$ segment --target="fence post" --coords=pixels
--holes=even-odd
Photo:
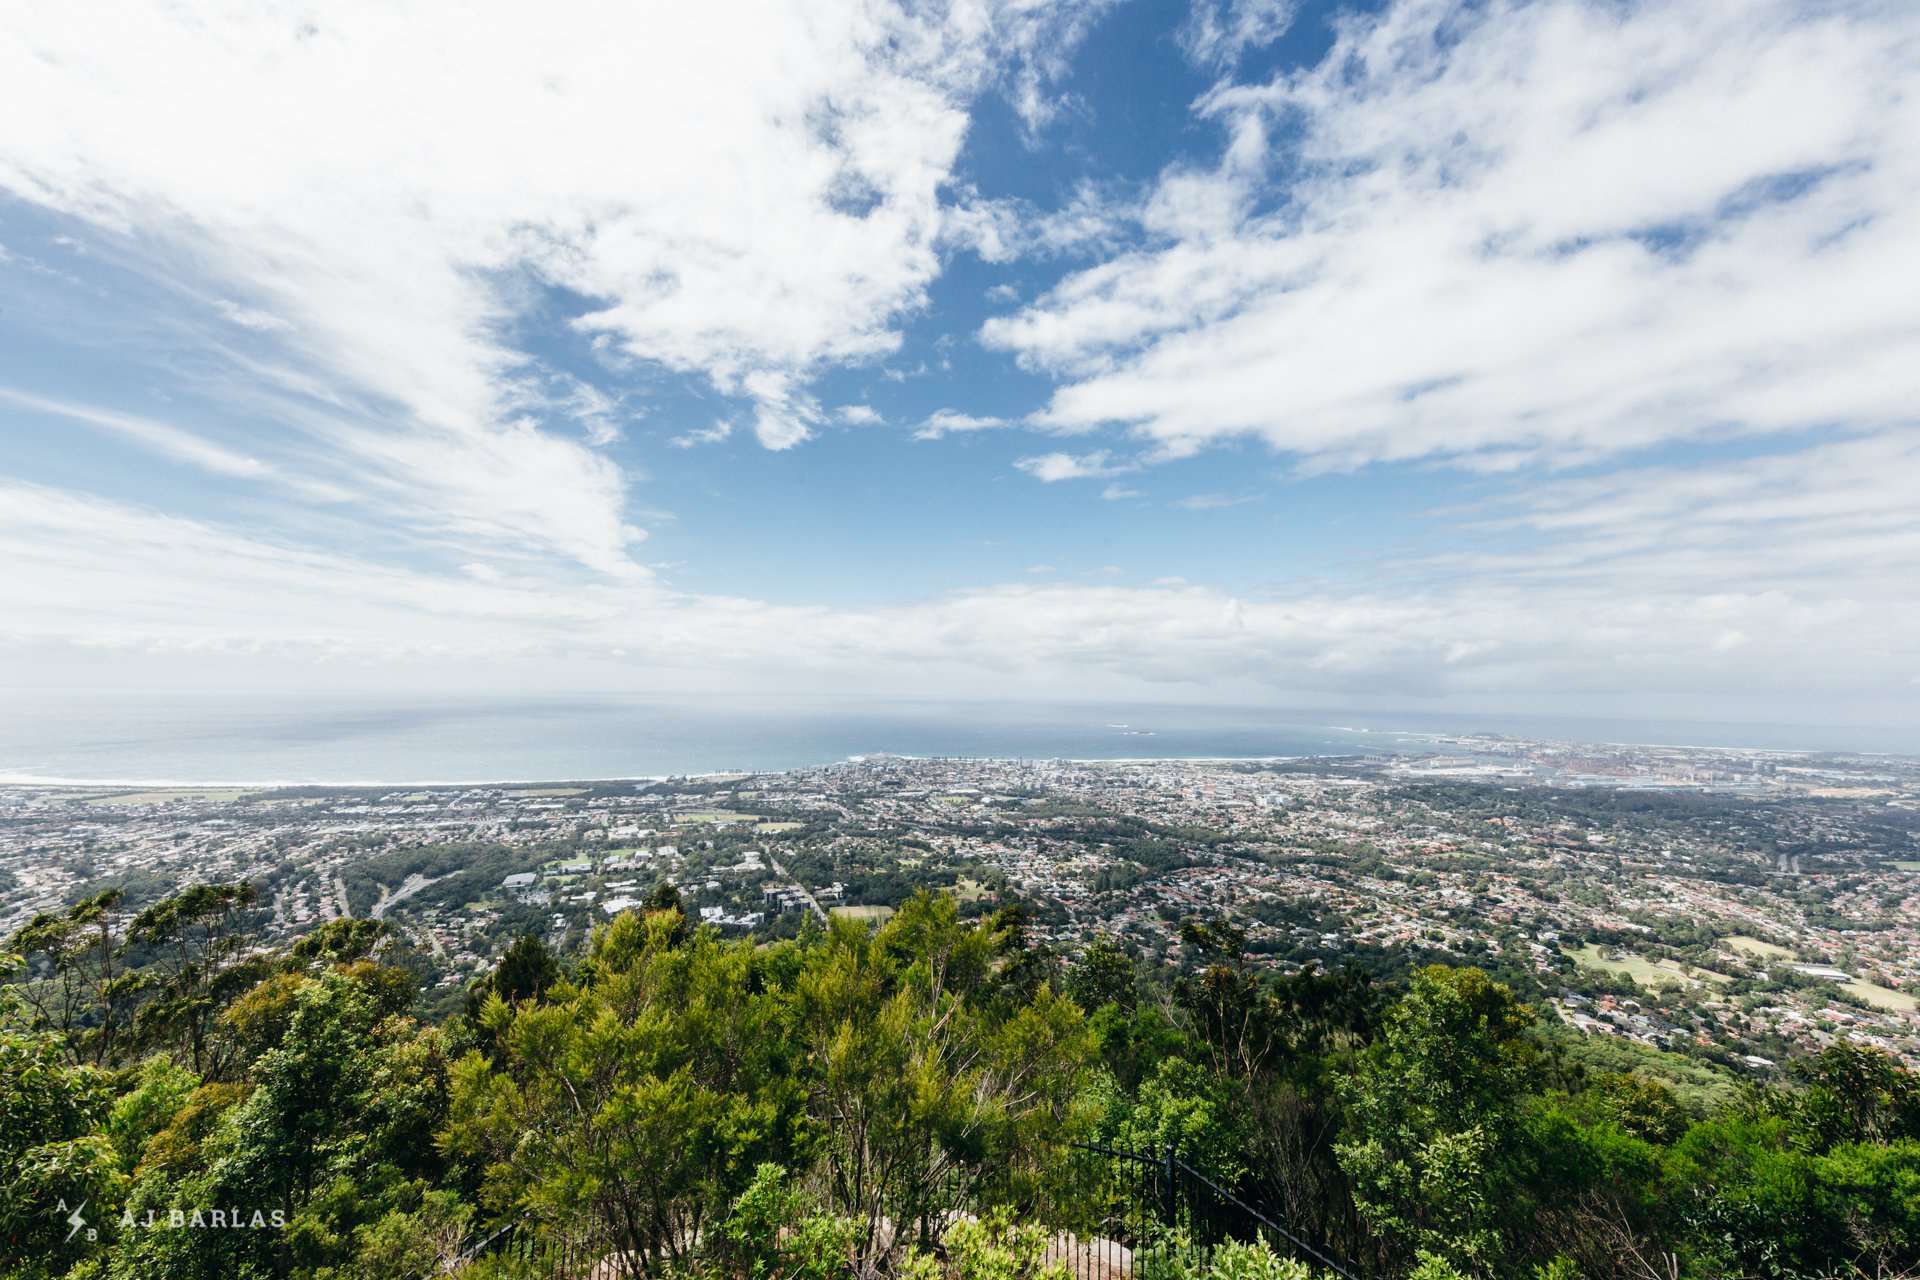
[[[1163,1161],[1163,1208],[1165,1225],[1170,1229],[1177,1226],[1177,1208],[1175,1196],[1175,1145],[1170,1143],[1165,1146]]]

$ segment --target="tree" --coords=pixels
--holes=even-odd
[[[59,1276],[92,1246],[92,1234],[112,1211],[120,1186],[114,1150],[104,1130],[112,1100],[111,1079],[95,1067],[70,1063],[62,1035],[35,1027],[15,987],[0,984],[0,1237],[13,1275],[24,1278]],[[18,958],[0,953],[0,979],[10,978],[19,968]]]
[[[414,995],[406,975],[364,961],[311,974],[276,974],[234,1005],[230,1018],[244,1023],[233,1043],[259,1046],[258,1055],[232,1063],[245,1085],[202,1084],[153,1140],[126,1202],[136,1220],[183,1205],[260,1216],[278,1229],[186,1231],[132,1230],[122,1233],[111,1259],[114,1275],[142,1280],[223,1280],[227,1277],[324,1273],[352,1262],[369,1231],[395,1213],[415,1212],[446,1171],[436,1140],[447,1114],[448,1066],[441,1035],[403,1016]]]
[[[1512,1170],[1502,1160],[1503,1141],[1518,1130],[1519,1102],[1534,1072],[1536,1049],[1525,1035],[1534,1018],[1509,989],[1477,969],[1434,966],[1419,970],[1407,995],[1388,1013],[1383,1034],[1360,1058],[1359,1071],[1344,1088],[1351,1126],[1337,1146],[1340,1163],[1352,1179],[1359,1211],[1401,1260],[1425,1250],[1467,1271],[1484,1272],[1492,1268],[1502,1245],[1496,1224]]]
[[[874,1227],[886,1220],[925,1233],[951,1197],[991,1184],[1004,1196],[1030,1192],[1052,1172],[1041,1162],[1042,1140],[1091,1122],[1090,1100],[1080,1088],[1092,1046],[1080,1010],[1042,983],[1027,997],[1006,952],[1020,944],[993,921],[962,923],[952,896],[920,892],[874,935],[850,922],[834,921],[816,962],[802,976],[798,994],[812,1081],[808,1110],[823,1134],[821,1162],[833,1204],[867,1224],[869,1249]],[[1004,999],[995,982],[1010,973],[1018,998]]]
[[[1815,1151],[1825,1151],[1838,1144],[1852,1142],[1884,1143],[1903,1138],[1920,1139],[1920,1080],[1883,1051],[1841,1042],[1832,1044],[1815,1057],[1797,1062],[1793,1070],[1808,1085],[1794,1109],[1806,1143]]]
[[[115,931],[115,912],[124,898],[121,889],[110,889],[77,903],[64,914],[39,913],[8,940],[9,949],[29,958],[40,956],[44,981],[22,987],[21,997],[34,1009],[41,1024],[58,1030],[66,1047],[77,1057],[98,1066],[113,1062],[137,983],[118,965],[123,946]]]
[[[269,966],[263,959],[248,957],[253,940],[239,929],[245,912],[253,906],[258,892],[250,883],[194,885],[159,902],[136,915],[128,930],[128,944],[155,949],[160,957],[154,994],[138,1013],[134,1030],[143,1043],[176,1045],[196,1075],[219,1075],[229,1063],[225,1051],[209,1038],[216,1015],[224,1004],[253,985]]]
[[[1092,941],[1068,974],[1066,991],[1090,1015],[1111,1004],[1130,1015],[1138,1005],[1138,982],[1132,958],[1105,934]]]
[[[507,947],[490,979],[491,989],[509,1003],[541,998],[561,978],[560,967],[551,952],[540,939],[530,934],[521,934]]]
[[[528,1213],[557,1233],[580,1233],[615,1256],[626,1274],[652,1274],[679,1261],[745,1185],[756,1165],[791,1151],[797,1137],[801,1093],[790,1077],[791,1039],[778,994],[767,989],[764,961],[749,947],[723,945],[709,930],[687,935],[679,912],[663,909],[646,915],[621,914],[597,936],[578,986],[561,983],[544,1003],[510,1004],[497,993],[488,995],[479,1018],[501,1048],[499,1063],[472,1053],[456,1067],[448,1151],[484,1169],[484,1198],[495,1210]]]

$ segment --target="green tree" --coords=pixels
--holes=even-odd
[[[484,1169],[484,1199],[497,1212],[528,1214],[557,1234],[577,1233],[614,1255],[628,1274],[653,1274],[678,1263],[746,1185],[757,1165],[792,1151],[800,1132],[801,1093],[791,1077],[792,1043],[780,994],[767,988],[767,962],[750,947],[724,945],[707,930],[688,935],[677,911],[659,910],[642,917],[623,913],[596,938],[578,985],[558,984],[545,1003],[510,1005],[496,993],[487,998],[480,1019],[502,1048],[499,1064],[472,1053],[455,1068],[453,1120],[445,1139],[449,1152]]]
[[[235,1067],[242,1084],[204,1084],[182,1105],[166,1128],[149,1140],[126,1205],[137,1221],[181,1207],[239,1212],[250,1225],[253,1213],[280,1229],[123,1231],[112,1257],[112,1272],[129,1280],[179,1280],[324,1274],[353,1260],[372,1229],[395,1212],[417,1212],[445,1170],[435,1139],[447,1116],[448,1066],[439,1031],[421,1028],[402,1012],[414,994],[404,976],[362,961],[313,974],[275,975],[234,1006],[231,1019],[256,1023],[233,1041],[259,1047],[257,1055]]]
[[[1101,935],[1091,942],[1069,973],[1065,991],[1090,1015],[1110,1004],[1129,1014],[1137,1007],[1139,987],[1133,959],[1107,936]]]
[[[490,978],[490,988],[508,1003],[540,998],[559,981],[561,974],[558,962],[542,940],[530,934],[521,934],[507,947]]]
[[[1357,1208],[1399,1259],[1423,1250],[1467,1271],[1487,1272],[1499,1261],[1501,1242],[1496,1223],[1514,1173],[1502,1150],[1518,1127],[1521,1098],[1534,1076],[1536,1049],[1526,1034],[1534,1018],[1509,989],[1477,969],[1434,966],[1418,971],[1407,995],[1387,1014],[1383,1035],[1361,1056],[1357,1075],[1344,1087],[1351,1125],[1337,1146],[1340,1163],[1352,1180]]]
[[[1082,1088],[1092,1044],[1079,1009],[1042,983],[1024,1003],[1000,1000],[993,987],[1008,945],[1018,945],[991,922],[964,923],[951,895],[916,894],[874,935],[852,922],[837,921],[798,985],[810,1072],[809,1112],[822,1135],[822,1164],[833,1206],[849,1211],[871,1230],[884,1221],[913,1226],[923,1240],[950,1195],[976,1193],[990,1185],[1003,1196],[1033,1194],[1047,1175],[1043,1143],[1092,1122],[1090,1098]]]
[[[1842,1042],[1828,1046],[1819,1056],[1795,1062],[1794,1071],[1807,1086],[1793,1106],[1806,1143],[1818,1152],[1845,1142],[1883,1143],[1903,1138],[1920,1139],[1920,1079],[1883,1051]]]
[[[135,1032],[144,1045],[171,1045],[198,1076],[219,1076],[230,1064],[228,1049],[213,1037],[216,1017],[225,1004],[251,987],[272,963],[251,953],[253,939],[241,929],[247,911],[254,905],[258,891],[249,883],[193,885],[139,912],[128,927],[127,942],[156,952],[159,959],[151,971],[152,993],[136,1017]]]
[[[121,966],[122,942],[115,929],[115,913],[124,896],[120,889],[111,889],[77,902],[65,914],[39,913],[7,941],[7,948],[26,957],[29,973],[38,968],[42,980],[22,985],[20,996],[34,1010],[39,1024],[60,1031],[63,1043],[76,1058],[98,1066],[114,1064],[122,1031],[130,1013],[138,984]]]
[[[9,1274],[26,1280],[63,1275],[68,1266],[93,1248],[92,1234],[113,1212],[121,1187],[114,1148],[104,1129],[113,1102],[109,1075],[91,1066],[71,1064],[61,1034],[32,1026],[34,1020],[14,986],[0,984],[0,1234]],[[19,958],[0,953],[0,980],[18,971]]]

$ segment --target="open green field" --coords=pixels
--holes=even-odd
[[[988,897],[988,891],[982,883],[970,877],[960,877],[952,891],[960,902],[974,902]]]
[[[74,797],[94,804],[111,805],[149,805],[182,802],[205,803],[230,803],[253,793],[251,789],[239,788],[180,788],[121,793],[95,793]]]
[[[507,789],[507,794],[525,797],[569,797],[587,794],[588,789],[579,787],[522,787]]]
[[[1904,860],[1896,860],[1890,864],[1895,868],[1903,871],[1914,872],[1920,872],[1920,861]]]
[[[1731,980],[1728,976],[1714,971],[1696,967],[1689,973],[1680,965],[1670,960],[1652,960],[1636,955],[1626,955],[1610,958],[1605,955],[1609,949],[1593,944],[1588,944],[1576,950],[1568,949],[1567,953],[1586,966],[1623,975],[1635,982],[1648,987],[1676,983],[1703,983],[1723,984]]]
[[[677,815],[671,820],[679,825],[749,823],[758,821],[756,815],[730,811],[704,811]]]
[[[1733,935],[1722,940],[1722,945],[1730,950],[1768,959],[1791,958],[1794,953],[1786,948],[1745,935]]]
[[[831,908],[831,914],[848,918],[872,921],[884,921],[894,915],[895,909],[884,905],[844,905]]]
[[[1914,996],[1870,982],[1857,980],[1839,985],[1841,990],[1884,1010],[1902,1013],[1911,1012],[1920,1007],[1920,1003]]]
[[[805,824],[798,822],[761,822],[756,829],[760,832],[774,834],[801,829]]]

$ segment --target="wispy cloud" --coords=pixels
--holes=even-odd
[[[1183,510],[1198,511],[1224,509],[1260,500],[1258,495],[1249,495],[1235,496],[1218,493],[1203,493],[1193,495],[1177,500],[1173,505]]]
[[[1658,711],[1691,699],[1787,717],[1852,700],[1863,717],[1920,709],[1915,661],[1920,294],[1920,11],[1897,4],[1402,1],[1346,22],[1324,64],[1258,84],[1231,78],[1288,20],[1285,4],[1197,0],[1186,53],[1224,81],[1197,108],[1222,141],[1205,165],[1170,157],[1149,184],[1089,182],[1056,209],[986,199],[954,182],[971,101],[997,87],[1039,128],[1061,56],[1098,5],[757,5],[668,11],[593,1],[555,14],[347,0],[299,30],[273,9],[136,7],[105,26],[71,4],[0,13],[0,107],[2,188],[69,235],[63,281],[123,267],[178,300],[201,378],[174,409],[122,387],[93,404],[27,387],[0,393],[18,422],[105,439],[202,474],[202,504],[167,512],[77,491],[93,480],[76,449],[66,489],[0,480],[0,652],[15,673],[50,654],[133,662],[203,654],[295,672],[471,670],[565,680],[586,660],[793,688],[829,676],[861,689],[1221,690],[1620,706],[1626,689]],[[965,521],[926,520],[929,558],[992,538],[1005,549],[945,577],[974,588],[867,604],[781,604],[670,589],[636,560],[635,457],[659,438],[627,431],[656,381],[706,401],[672,445],[747,439],[790,450],[833,424],[877,425],[860,381],[870,373],[899,429],[930,438],[997,429],[1088,433],[1032,445]],[[1294,474],[1436,460],[1482,471],[1476,509],[1407,514],[1400,485],[1366,499],[1421,536],[1390,554],[1362,549],[1341,574],[1222,589],[1201,521],[1083,502],[1142,498],[1121,476],[1246,437],[1288,453]],[[913,325],[949,322],[932,282],[958,248],[1008,277],[983,338],[1052,383],[1037,418],[949,382],[949,408],[911,400],[923,352],[876,371]],[[1064,502],[1117,528],[1166,519],[1166,547],[1017,546],[1039,504]],[[1180,502],[1194,511],[1250,500],[1217,469]],[[664,554],[691,579],[712,551],[690,534]],[[1115,558],[1146,579],[1035,563]],[[881,433],[845,432],[834,448],[897,447]],[[16,276],[41,272],[9,228]]]
[[[1804,6],[1784,0],[1719,0],[1683,6],[1558,0],[1465,7],[1433,0],[1403,0],[1375,18],[1351,20],[1319,68],[1262,84],[1220,87],[1201,106],[1228,137],[1216,168],[1168,170],[1145,214],[1159,240],[1070,277],[1025,311],[987,323],[985,341],[1065,380],[1038,421],[1060,428],[1126,425],[1171,457],[1247,435],[1328,466],[1438,456],[1488,465],[1585,460],[1669,440],[1845,423],[1860,429],[1910,421],[1920,396],[1920,363],[1908,358],[1920,320],[1920,295],[1893,283],[1920,273],[1920,146],[1911,107],[1920,97],[1920,10],[1908,5]],[[1290,179],[1285,202],[1259,198],[1276,171]]]
[[[1265,47],[1281,37],[1291,25],[1298,7],[1297,0],[1193,0],[1188,21],[1180,33],[1180,46],[1194,64],[1207,69],[1231,68],[1248,49]]]
[[[81,423],[116,436],[154,454],[222,476],[266,480],[275,475],[257,459],[242,454],[185,429],[155,419],[28,393],[12,388],[0,387],[0,403],[36,413]]]
[[[1017,459],[1015,466],[1047,484],[1073,479],[1104,478],[1137,470],[1138,463],[1119,460],[1108,450],[1098,450],[1083,454],[1056,452]]]
[[[928,416],[914,432],[915,439],[934,440],[950,435],[1002,428],[1010,424],[1002,417],[974,415],[944,408]]]
[[[675,447],[688,448],[706,444],[718,443],[727,439],[732,435],[735,424],[730,420],[723,420],[716,421],[706,428],[694,429],[672,438],[669,443]]]
[[[228,299],[219,299],[214,304],[217,311],[229,321],[244,328],[259,331],[283,331],[292,327],[285,319],[267,312],[244,307]]]
[[[604,569],[626,558],[623,485],[586,450],[614,434],[609,416],[587,415],[588,444],[557,437],[516,413],[531,358],[510,339],[521,312],[553,295],[593,300],[571,323],[579,340],[749,400],[755,435],[771,449],[797,445],[822,421],[806,385],[821,368],[879,358],[899,345],[894,321],[919,304],[938,267],[942,191],[966,131],[968,102],[997,87],[1038,103],[1085,11],[1075,3],[1040,12],[997,0],[953,14],[850,2],[644,9],[606,0],[550,11],[470,10],[443,0],[397,9],[374,0],[347,0],[298,23],[272,7],[132,8],[103,24],[61,4],[26,4],[0,17],[0,191],[87,223],[118,255],[199,296],[256,339],[283,341],[302,374],[368,425],[328,437],[328,448],[368,448],[369,466],[407,469],[457,519],[477,528],[510,492],[517,532]],[[542,529],[537,512],[577,512],[592,504],[600,513]]]

